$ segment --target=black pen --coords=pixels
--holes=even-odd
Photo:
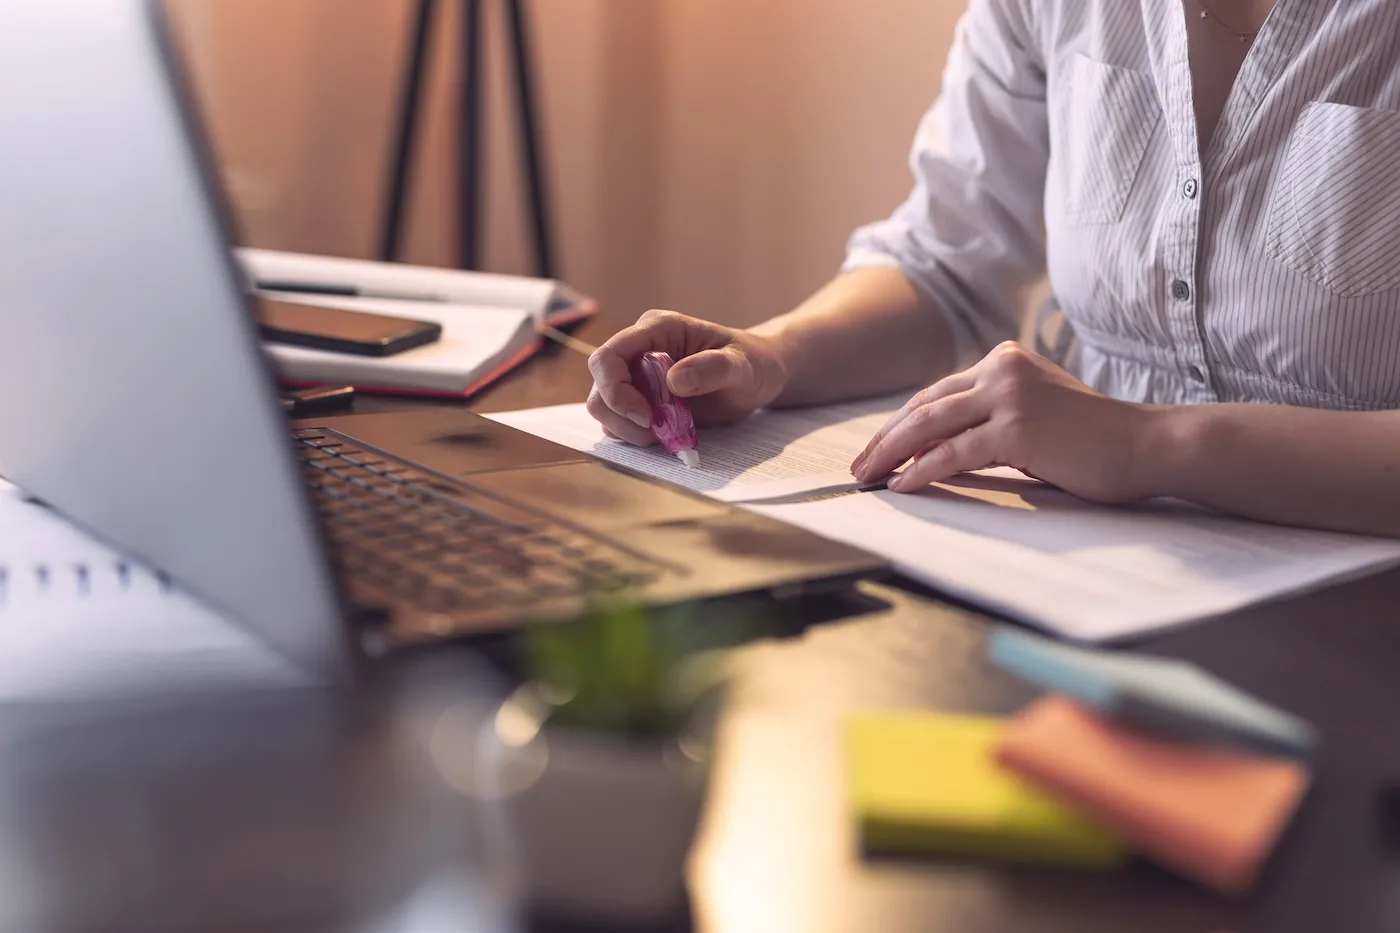
[[[381,289],[363,287],[347,284],[301,282],[278,280],[254,281],[254,287],[258,290],[333,296],[447,303],[451,300],[445,295],[428,292],[420,292],[409,290]]]

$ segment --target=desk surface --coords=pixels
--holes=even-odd
[[[1317,784],[1253,896],[1232,903],[1144,864],[1110,875],[930,862],[867,861],[858,856],[842,803],[839,728],[844,713],[859,708],[902,706],[997,713],[1016,711],[1032,694],[981,660],[987,620],[925,596],[886,587],[871,588],[890,608],[840,623],[816,626],[799,637],[746,650],[733,702],[720,731],[718,767],[691,875],[699,928],[717,933],[815,933],[819,931],[998,931],[1150,933],[1157,931],[1400,931],[1400,847],[1382,837],[1377,822],[1377,794],[1386,781],[1400,781],[1400,570],[1151,638],[1144,649],[1190,659],[1318,724],[1325,742]],[[474,410],[495,411],[582,400],[590,383],[582,358],[557,346],[471,403]],[[365,397],[358,411],[390,410],[433,403]],[[585,339],[602,340],[618,322],[603,317],[579,331]]]
[[[1324,744],[1318,781],[1254,895],[1235,902],[1218,897],[1142,862],[1113,875],[954,862],[869,860],[859,856],[842,799],[841,723],[851,710],[892,706],[1009,714],[1029,700],[1031,691],[983,662],[987,619],[911,589],[864,584],[875,609],[844,621],[812,625],[801,634],[739,651],[735,685],[719,728],[716,768],[690,875],[696,928],[707,933],[1000,933],[1320,933],[1400,932],[1400,847],[1378,830],[1378,793],[1388,781],[1400,781],[1400,572],[1391,572],[1154,637],[1142,647],[1196,662],[1319,725]],[[459,835],[442,831],[442,813],[402,814],[436,830],[385,836],[374,820],[344,820],[366,798],[360,775],[380,758],[355,732],[341,745],[314,704],[294,716],[254,709],[213,727],[203,714],[154,731],[143,719],[132,733],[62,723],[71,740],[48,752],[30,739],[31,711],[0,706],[0,925],[7,929],[152,929],[153,900],[169,901],[173,917],[206,900],[262,910],[266,896],[249,905],[227,867],[251,864],[282,895],[319,912],[363,897],[365,877],[397,884],[389,865],[410,872],[412,861],[384,848],[395,839],[407,854]],[[590,380],[580,356],[555,347],[471,403],[477,410],[505,410],[583,399]],[[5,920],[29,915],[26,897],[42,899],[86,923],[58,926]],[[177,742],[193,779],[164,778],[158,753]],[[367,397],[356,401],[359,412],[384,411],[449,403]],[[607,319],[591,322],[582,335],[597,341],[613,326]],[[340,853],[367,853],[376,866],[367,874]],[[448,818],[482,829],[457,802]],[[341,929],[302,922],[258,930]],[[169,879],[179,866],[191,891]],[[199,929],[216,929],[203,911]],[[129,924],[112,914],[130,910]]]

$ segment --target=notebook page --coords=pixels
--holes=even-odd
[[[364,288],[426,294],[441,300],[460,304],[506,307],[527,312],[535,319],[541,318],[560,288],[551,280],[468,271],[247,248],[241,248],[236,252],[250,278],[261,281],[291,281],[322,284],[341,284]]]
[[[28,500],[12,485],[0,479],[0,639],[0,702],[86,699],[159,690],[220,686],[256,688],[303,685],[306,678],[284,659],[161,578],[76,529],[46,507]]]

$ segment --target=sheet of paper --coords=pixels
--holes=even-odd
[[[1121,638],[1191,621],[1400,563],[1400,542],[1241,521],[1177,502],[1155,502],[1127,509],[1096,506],[1006,468],[962,476],[911,497],[874,491],[785,505],[744,505],[749,501],[851,481],[847,465],[902,398],[808,410],[764,412],[735,427],[701,431],[702,470],[690,471],[659,449],[641,450],[606,439],[580,404],[490,416],[500,422],[645,473],[763,513],[884,556],[905,573],[953,595],[1072,638],[1093,641]]]
[[[179,590],[80,531],[44,507],[25,499],[16,488],[0,479],[0,647],[0,702],[87,699],[193,687],[270,687],[303,685],[307,679],[284,659]]]
[[[1067,637],[1088,641],[1113,640],[1204,618],[1400,562],[1400,542],[1257,523],[1230,518],[1181,503],[1161,501],[1126,509],[1092,505],[1012,470],[998,469],[958,477],[916,495],[873,492],[802,504],[756,507],[756,511],[888,557],[901,571],[936,588]]]
[[[699,436],[700,470],[689,469],[659,447],[639,448],[606,438],[597,423],[580,403],[485,416],[526,432],[725,501],[761,498],[839,484],[853,484],[849,464],[893,411],[906,401],[903,395],[814,409],[759,412],[739,426],[702,429]]]

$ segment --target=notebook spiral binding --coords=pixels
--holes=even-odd
[[[71,582],[73,591],[82,598],[91,594],[94,577],[94,566],[89,563],[75,563],[60,565],[39,561],[23,569],[0,564],[0,608],[4,608],[12,587],[19,584],[21,574],[27,573],[39,594],[53,592]],[[109,567],[120,589],[124,591],[132,588],[135,578],[135,571],[127,560],[115,560]],[[154,577],[161,592],[168,593],[172,587],[172,580],[164,571],[156,571]],[[104,569],[99,565],[98,572]]]

